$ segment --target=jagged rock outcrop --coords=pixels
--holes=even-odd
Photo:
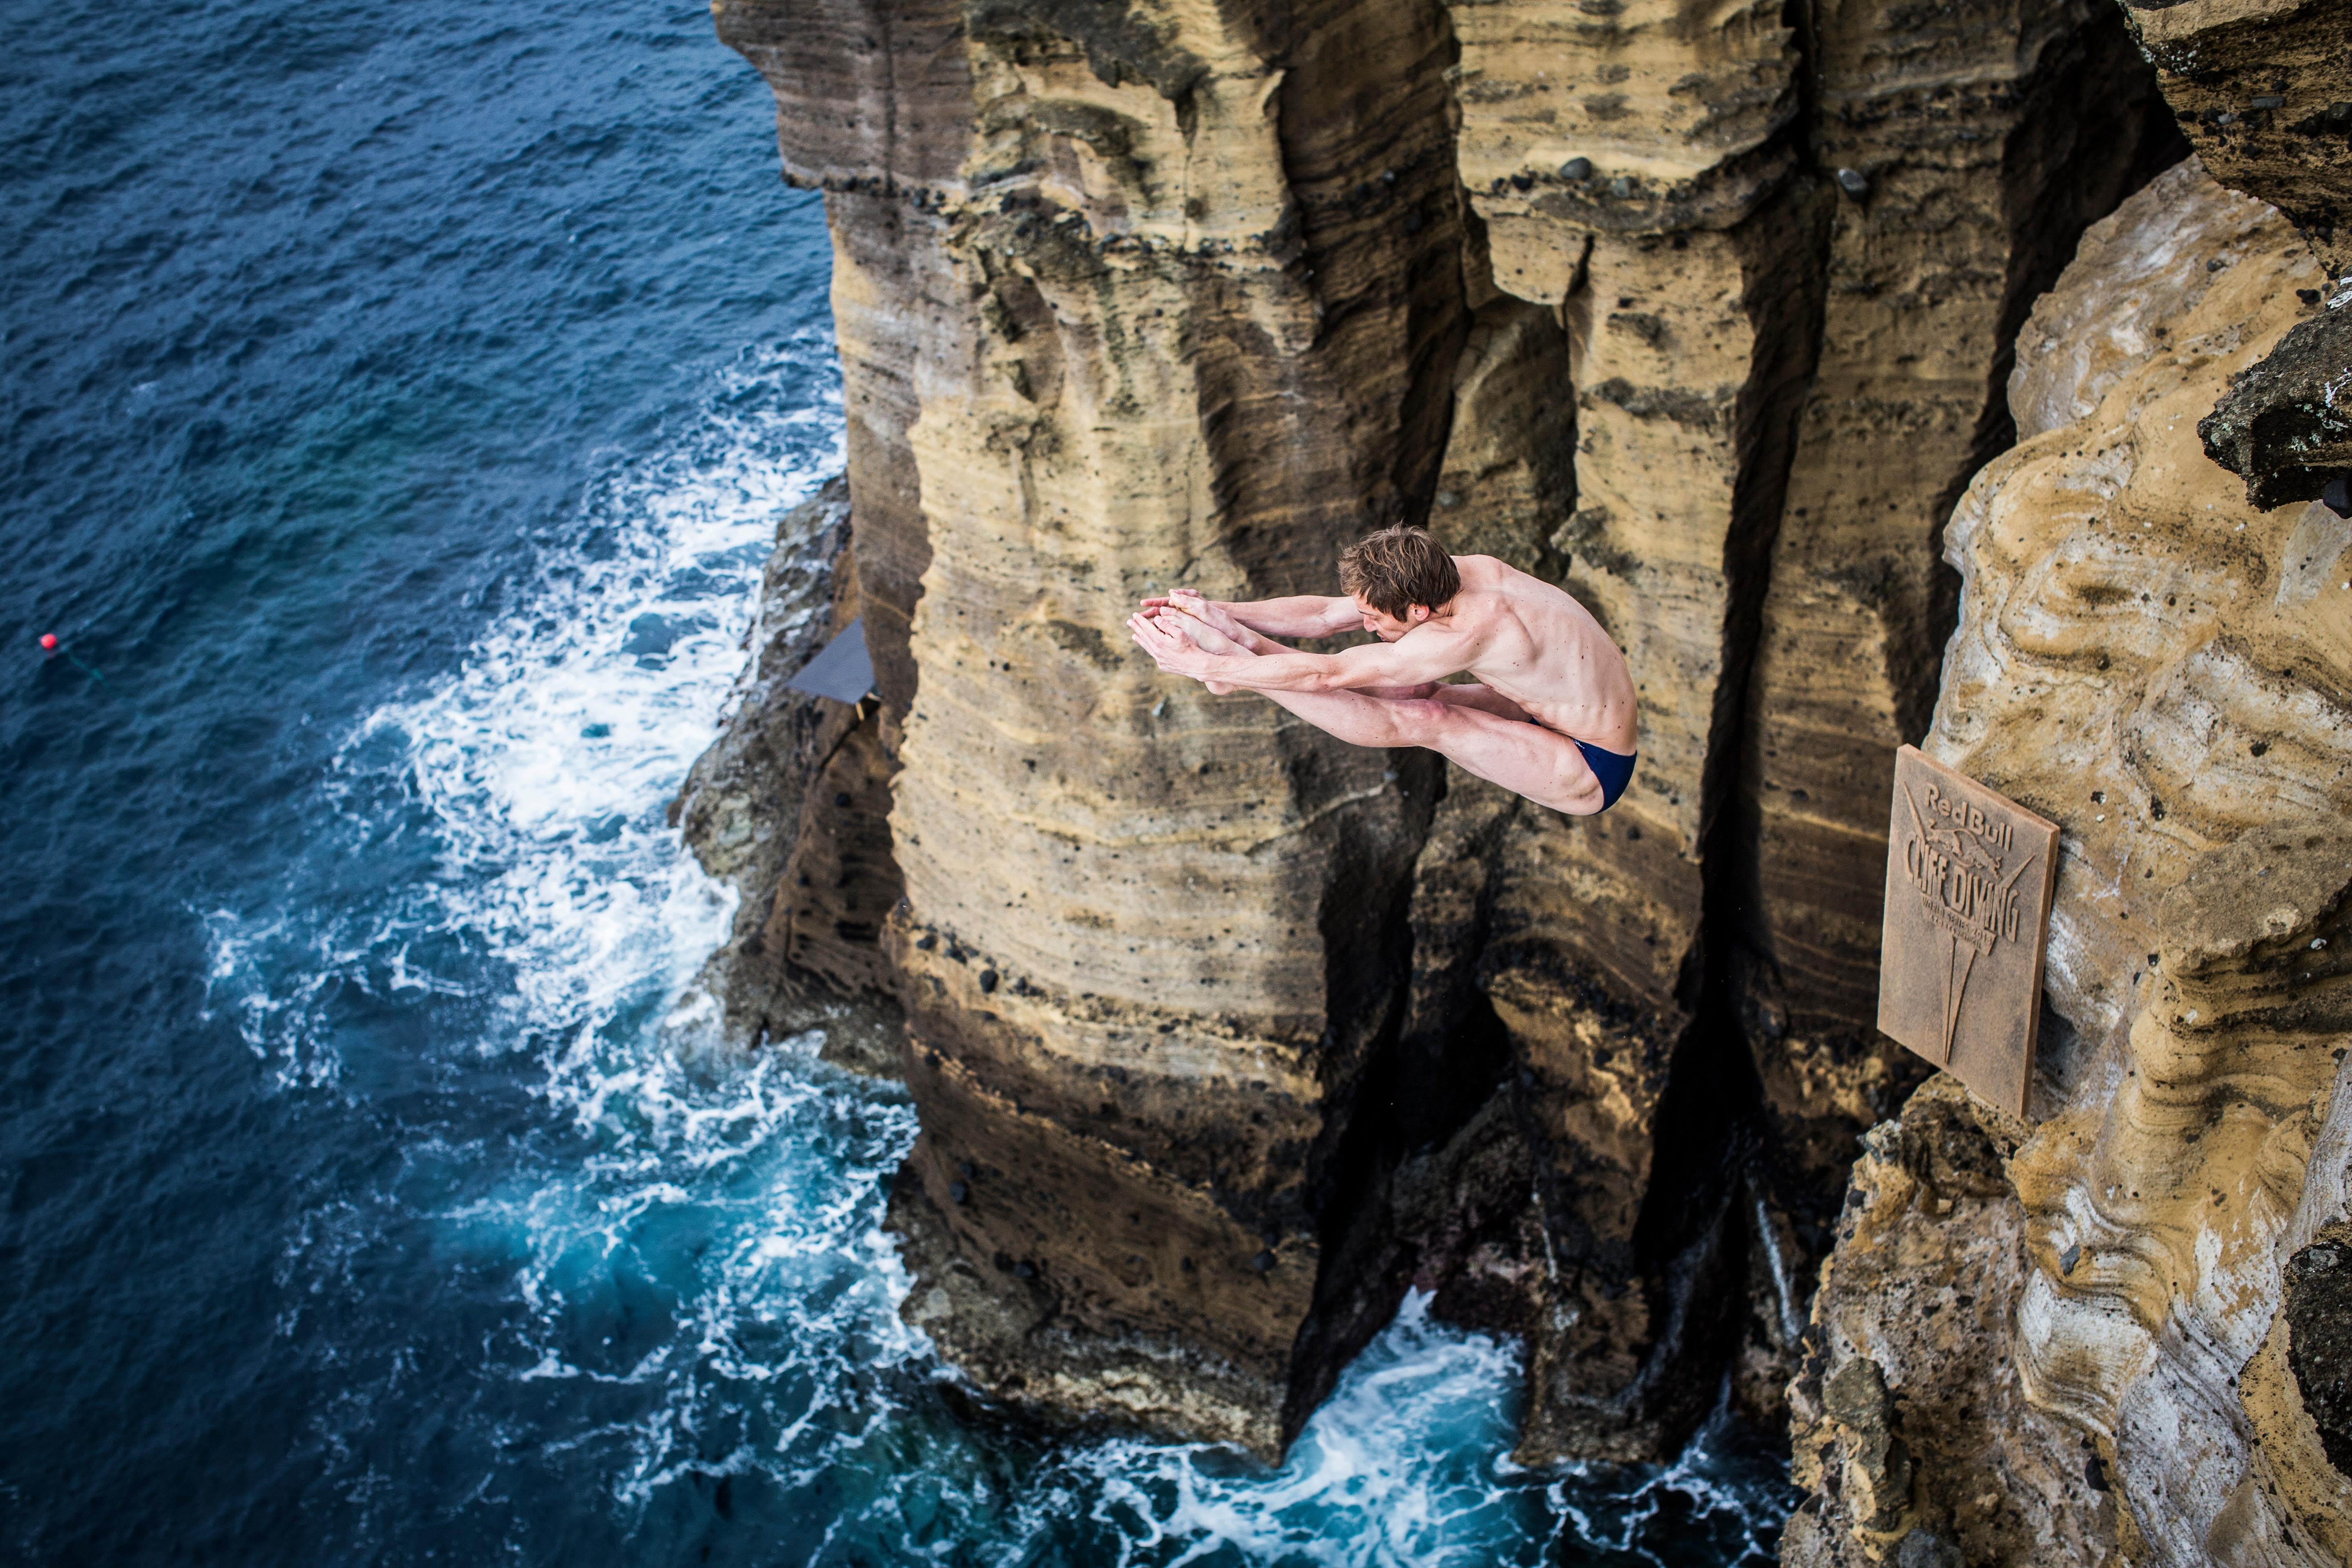
[[[2204,165],[2217,183],[2272,203],[2300,230],[2328,278],[2342,278],[2352,265],[2352,99],[2344,64],[2352,55],[2352,12],[2336,0],[2176,0],[2150,5],[2126,0],[2126,15],[2139,46],[2158,68],[2161,90]]]
[[[2352,1152],[2352,975],[2343,955],[2352,900],[2352,524],[2315,501],[2255,510],[2234,477],[2208,459],[2197,427],[2232,383],[2314,313],[2321,263],[2277,210],[2219,187],[2194,161],[2166,174],[2098,226],[2024,331],[2011,397],[2021,440],[1971,483],[1948,534],[1964,598],[1927,749],[2062,825],[2062,859],[2049,952],[2043,1058],[2028,1126],[2001,1120],[1937,1082],[1871,1138],[1814,1310],[1806,1368],[1792,1391],[1800,1479],[1818,1489],[1783,1546],[1790,1563],[1847,1563],[1934,1537],[1974,1563],[2340,1563],[2352,1553],[2352,1483],[2327,1448],[2341,1363],[2307,1304],[2345,1206]],[[1836,1407],[1830,1387],[1859,1358],[1881,1368],[1890,1431],[1913,1454],[1912,1480],[1861,1500],[1846,1481],[1868,1436]]]
[[[1781,1545],[1784,1563],[1849,1565],[1910,1555],[1932,1563],[1943,1552],[1968,1564],[2104,1562],[2116,1527],[2111,1490],[2087,1440],[2025,1399],[2015,1373],[2009,1327],[2022,1279],[2024,1220],[2003,1167],[2028,1129],[1974,1100],[1952,1079],[1937,1077],[1909,1100],[1900,1120],[1872,1130],[1854,1172],[1793,1397],[1792,1479],[1812,1494],[1791,1521]]]
[[[1681,1442],[1735,1363],[1742,1405],[1772,1419],[1853,1135],[1898,1099],[1907,1069],[1866,1030],[1887,752],[1925,722],[1944,616],[1933,527],[1969,471],[2007,439],[1997,392],[2024,307],[2170,136],[2119,13],[2085,0],[1686,10],[1614,0],[1181,7],[1150,0],[717,0],[717,26],[774,85],[786,176],[828,193],[857,585],[880,698],[829,754],[853,779],[780,787],[770,815],[803,825],[752,942],[809,994],[888,992],[906,1008],[903,1067],[924,1123],[891,1209],[919,1280],[907,1310],[989,1392],[1056,1412],[1111,1415],[1276,1451],[1414,1279],[1461,1318],[1526,1332],[1532,1347],[1523,1457],[1659,1455]],[[1326,590],[1341,542],[1399,518],[1569,585],[1628,649],[1643,689],[1642,769],[1607,816],[1572,822],[1403,756],[1350,752],[1249,697],[1219,699],[1152,672],[1119,631],[1136,598],[1180,581],[1230,597]],[[799,878],[904,890],[876,949]]]
[[[2199,426],[2209,457],[2246,479],[2249,504],[2265,510],[2296,500],[2325,500],[2339,518],[2352,513],[2352,311],[2335,307],[2294,327],[2266,359],[2245,373]]]
[[[2220,184],[2274,205],[2297,227],[2321,265],[2306,302],[2352,294],[2352,90],[2344,66],[2352,57],[2352,9],[2330,0],[2189,0],[2144,5],[2133,0],[2127,12],[2139,44],[2158,68],[2162,90],[2209,172]],[[2245,478],[2251,504],[2263,509],[2327,495],[2338,515],[2352,514],[2352,419],[2344,407],[2352,360],[2352,318],[2334,310],[2296,328],[2217,405],[2201,429],[2213,459]]]
[[[881,961],[880,926],[901,894],[887,829],[888,769],[877,702],[845,703],[792,690],[785,682],[862,612],[856,560],[850,552],[848,486],[837,476],[779,521],[746,643],[750,657],[721,718],[721,735],[693,766],[668,814],[707,872],[736,888],[740,897],[730,938],[700,976],[730,1033],[744,1039],[776,1038],[823,1024],[827,1058],[866,1072],[896,1076],[898,1065],[896,974]]]

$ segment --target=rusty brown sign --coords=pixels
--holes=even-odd
[[[2032,1076],[2059,836],[2057,826],[1906,744],[1897,752],[1883,923],[1878,1027],[1907,1048],[1951,1072],[1983,1100],[2022,1117]]]

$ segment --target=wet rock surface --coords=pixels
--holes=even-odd
[[[2315,1427],[2329,1463],[2340,1473],[2352,1478],[2352,1226],[2338,1223],[2324,1227],[2316,1239],[2294,1254],[2288,1262],[2284,1314],[2289,1328],[2289,1363],[2302,1405]]]
[[[2299,500],[2329,500],[2338,518],[2352,514],[2344,486],[2352,479],[2352,310],[2326,309],[2294,328],[2273,353],[2237,381],[2198,427],[2210,458],[2246,479],[2249,503],[2263,510]]]

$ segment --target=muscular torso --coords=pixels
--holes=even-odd
[[[1624,657],[1589,612],[1568,594],[1489,556],[1456,556],[1463,588],[1444,617],[1475,649],[1464,672],[1516,702],[1547,728],[1613,752],[1631,754],[1637,745],[1637,697]]]

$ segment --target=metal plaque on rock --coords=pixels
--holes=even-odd
[[[1892,808],[1883,930],[1878,1027],[1906,1047],[1951,1073],[1985,1101],[2022,1117],[2032,1076],[2059,836],[2057,826],[1906,744],[1898,751]]]

